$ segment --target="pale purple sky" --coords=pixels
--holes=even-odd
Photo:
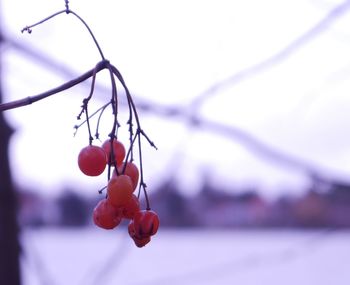
[[[244,130],[269,145],[317,166],[333,177],[349,180],[350,172],[350,136],[347,131],[350,114],[350,30],[350,16],[349,3],[329,14],[341,1],[227,1],[159,1],[97,1],[70,0],[71,8],[86,20],[94,32],[106,56],[122,73],[132,93],[137,94],[138,98],[160,104],[181,106],[184,111],[194,99],[214,84],[228,78],[232,79],[204,101],[199,110],[200,117]],[[139,112],[143,128],[160,149],[155,151],[145,143],[143,150],[146,181],[150,190],[174,171],[184,189],[191,193],[195,192],[204,170],[211,172],[214,182],[228,186],[259,186],[266,195],[280,194],[288,190],[296,194],[309,180],[299,171],[291,171],[258,156],[234,137],[222,136],[204,129],[189,130],[184,118],[164,117],[152,112]],[[89,188],[94,184],[97,189],[105,183],[105,177],[91,178],[82,175],[77,168],[76,157],[79,151],[87,142],[86,130],[82,129],[73,139],[73,126],[83,98],[89,93],[87,87],[77,87],[57,96],[23,108],[6,112],[6,116],[17,130],[11,142],[11,153],[13,176],[19,184],[37,186],[39,190],[57,193],[63,184],[76,183]],[[83,26],[72,16],[62,15],[34,29],[31,35],[19,33],[22,28],[64,8],[64,1],[31,1],[5,0],[2,4],[3,21],[7,27],[6,34],[10,39],[29,47],[33,47],[80,74],[91,68],[100,60],[97,51]],[[4,82],[7,101],[37,94],[56,86],[67,80],[8,45],[4,50]],[[109,86],[107,73],[97,77],[99,84]],[[99,107],[104,101],[102,92],[93,106]],[[325,25],[316,26],[322,19],[326,19]],[[126,137],[127,129],[125,125],[121,130]],[[110,126],[106,117],[106,135]],[[244,78],[233,79],[235,74]]]

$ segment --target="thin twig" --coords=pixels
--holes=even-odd
[[[106,108],[110,103],[110,102],[107,103],[103,105],[103,106],[99,108],[90,115],[89,114],[89,119],[90,119],[95,116],[99,111],[100,113],[98,120],[98,124],[101,116],[101,112],[102,114]],[[75,125],[74,128],[75,129],[74,136],[77,134],[78,129],[86,123],[86,120],[85,120],[78,125]],[[96,140],[97,139],[100,137],[96,136]]]
[[[66,1],[65,7],[67,8],[64,10],[59,11],[39,21],[34,24],[24,27],[21,31],[22,33],[26,31],[29,33],[31,33],[33,28],[57,16],[63,13],[75,15],[74,16],[79,19],[86,28],[87,29],[95,44],[97,48],[102,59],[103,60],[105,60],[105,58],[101,48],[97,40],[88,24],[84,21],[82,17],[81,17],[76,13],[74,11],[70,10],[68,5],[68,1]]]
[[[89,32],[99,52],[102,59],[103,60],[105,60],[105,58],[101,48],[97,40],[92,31],[86,22],[77,14],[71,10],[66,11],[66,12],[74,15],[75,16],[82,22]]]
[[[65,0],[65,4],[66,12],[67,14],[69,10],[69,1],[67,0]]]
[[[147,186],[144,181],[143,170],[142,152],[141,143],[141,137],[138,133],[138,146],[139,156],[140,174],[140,187],[142,187],[144,194],[146,202],[146,210],[151,210],[150,202],[148,196],[146,189]]]
[[[32,32],[32,28],[33,28],[53,18],[63,13],[66,13],[66,10],[63,10],[59,11],[39,21],[31,25],[24,27],[21,31],[22,33],[26,32],[30,33]]]
[[[102,116],[107,107],[107,106],[111,104],[111,102],[109,102],[103,106],[99,109],[100,113],[98,118],[97,120],[96,129],[95,138],[98,139],[99,139],[99,127]],[[91,119],[91,116],[90,117]]]

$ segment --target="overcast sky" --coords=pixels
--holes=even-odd
[[[347,131],[350,118],[350,29],[350,1],[271,1],[188,0],[166,1],[157,0],[143,1],[105,1],[71,0],[71,8],[86,20],[95,34],[106,56],[122,73],[137,102],[154,102],[162,106],[176,106],[188,114],[198,114],[200,119],[221,124],[242,131],[274,149],[307,163],[329,176],[347,180],[350,174],[350,137]],[[265,195],[296,193],[310,182],[300,169],[283,167],[280,162],[242,142],[242,136],[222,134],[216,129],[190,128],[184,116],[166,117],[153,110],[139,112],[143,128],[160,149],[156,151],[144,143],[143,151],[146,182],[151,190],[163,179],[175,174],[186,192],[194,193],[204,173],[215,182],[228,188],[258,186]],[[76,183],[90,189],[92,184],[98,189],[105,184],[105,177],[89,178],[79,172],[76,161],[79,150],[87,144],[87,132],[83,127],[75,138],[72,132],[82,100],[89,93],[86,84],[27,107],[6,112],[6,116],[17,130],[10,144],[13,175],[19,185],[38,187],[40,191],[55,193],[64,185]],[[33,49],[70,69],[77,75],[89,70],[100,60],[98,52],[84,27],[73,16],[63,14],[35,28],[30,35],[19,32],[23,27],[34,23],[57,11],[64,9],[64,1],[34,1],[3,0],[1,10],[6,36],[12,41]],[[7,101],[37,94],[56,86],[70,79],[59,70],[43,65],[8,43],[3,50],[3,78]],[[102,105],[109,93],[99,91],[91,110]],[[190,107],[191,102],[203,94],[207,94],[196,110]],[[98,83],[109,89],[105,74],[97,77]],[[106,138],[110,125],[107,113],[104,128]],[[120,130],[127,137],[127,128],[125,123]]]

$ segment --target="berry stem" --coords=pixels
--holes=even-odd
[[[83,101],[82,110],[78,116],[78,119],[80,119],[81,114],[84,113],[85,113],[86,117],[86,121],[88,129],[89,137],[89,144],[91,145],[93,140],[89,119],[90,118],[88,114],[88,104],[93,95],[94,91],[96,78],[97,70],[96,68],[95,68],[92,75],[92,79],[90,91],[88,98],[87,96]]]
[[[99,139],[99,128],[101,119],[104,112],[109,104],[111,104],[111,102],[108,102],[108,103],[104,105],[100,108],[91,116],[90,115],[90,119],[94,114],[98,113],[99,110],[100,112],[99,116],[97,120],[97,121],[95,137],[97,139]]]
[[[125,159],[125,163],[123,167],[122,173],[124,173],[126,168],[126,163],[127,163],[129,159],[129,155],[131,156],[133,152],[133,147],[136,140],[138,136],[137,132],[134,137],[131,140],[130,146],[127,152]],[[130,160],[132,163],[133,159],[132,161],[130,157]]]
[[[99,194],[102,194],[103,192],[107,187],[108,186],[105,186],[99,190],[98,191]]]
[[[91,145],[93,140],[92,134],[91,133],[91,129],[89,120],[88,109],[88,100],[84,99],[83,102],[83,109],[86,116],[86,121],[88,130],[89,138],[89,145]]]
[[[102,115],[102,114],[106,108],[110,103],[111,102],[106,103],[106,104],[99,108],[90,115],[89,114],[89,119],[90,119],[96,115],[96,114],[100,112],[100,114],[98,120],[98,126],[99,124],[100,119]],[[83,122],[78,125],[75,125],[74,128],[75,129],[74,136],[77,134],[79,128],[84,125],[87,121],[85,119]],[[97,126],[96,135],[96,139],[98,139],[98,128]]]
[[[138,134],[138,144],[139,156],[140,174],[140,187],[142,187],[146,201],[146,209],[149,210],[150,210],[150,204],[148,196],[146,189],[147,186],[146,185],[144,181],[143,170],[142,154],[141,147],[141,137],[139,131]]]
[[[137,125],[136,136],[138,139],[139,158],[140,172],[140,188],[142,187],[145,196],[146,202],[146,206],[147,210],[150,210],[150,203],[148,197],[148,195],[146,189],[146,185],[144,181],[143,170],[142,154],[141,141],[141,135],[144,136],[151,145],[152,146],[157,149],[155,145],[149,138],[142,129],[141,126],[138,115],[136,107],[132,99],[132,97],[126,84],[121,74],[118,69],[114,66],[110,65],[113,72],[116,76],[122,85],[125,90],[126,95],[128,100],[129,108],[130,113],[134,113],[135,119]],[[133,146],[133,142],[132,140],[129,152],[132,151]]]
[[[129,134],[130,148],[129,146],[130,154],[130,161],[132,162],[134,160],[133,153],[133,134],[134,136],[133,127],[133,116],[132,107],[129,98],[127,98],[128,105],[129,111],[129,118],[127,123],[129,126]],[[127,159],[126,160],[127,162]]]
[[[135,119],[137,124],[137,128],[140,129],[141,129],[138,115],[135,104],[134,103],[132,99],[131,95],[127,86],[121,74],[117,68],[115,66],[111,65],[110,65],[113,72],[116,76],[122,85],[125,90],[125,92],[131,107],[135,116]]]
[[[108,159],[108,174],[107,178],[109,182],[111,175],[111,168],[113,162],[114,166],[117,175],[119,175],[117,164],[115,160],[114,148],[113,145],[114,139],[117,139],[117,133],[119,126],[118,117],[117,119],[118,111],[118,97],[116,84],[110,64],[108,64],[107,67],[109,71],[110,75],[112,90],[111,103],[113,111],[114,119],[112,129],[109,135],[110,137],[110,151]]]

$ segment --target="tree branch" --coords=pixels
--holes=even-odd
[[[88,71],[80,76],[61,85],[57,87],[37,95],[31,96],[17,100],[6,103],[0,104],[0,111],[4,111],[12,109],[29,105],[35,102],[39,101],[48,97],[66,90],[90,78],[93,74],[98,72],[106,68],[109,64],[108,60],[103,60],[96,65],[96,67]]]

